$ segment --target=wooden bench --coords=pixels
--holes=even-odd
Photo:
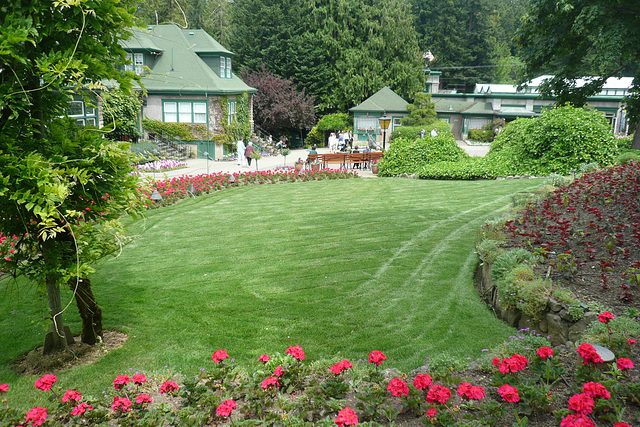
[[[322,168],[327,168],[329,164],[339,164],[339,168],[347,169],[350,165],[352,169],[356,165],[358,165],[363,169],[369,168],[372,161],[375,160],[380,160],[383,156],[383,152],[369,152],[367,153],[339,153],[317,154],[309,154],[306,163],[308,165],[313,161],[318,161],[322,166]]]

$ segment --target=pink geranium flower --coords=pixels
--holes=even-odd
[[[580,393],[572,396],[569,401],[568,409],[584,414],[588,414],[592,412],[594,407],[594,401],[590,396],[585,393]]]
[[[595,425],[591,419],[587,416],[581,413],[576,413],[578,414],[573,414],[569,415],[562,420],[560,424],[561,427],[595,427]]]
[[[57,376],[55,375],[47,374],[35,381],[35,387],[40,390],[45,391],[51,390],[51,389],[53,385],[57,380]]]
[[[131,411],[132,402],[127,398],[125,397],[115,396],[113,402],[111,406],[111,409],[116,412],[120,412],[122,413]]]
[[[5,383],[0,385],[0,394],[2,394],[8,392],[9,388],[8,384]]]
[[[439,385],[433,385],[429,390],[427,394],[426,401],[431,404],[440,403],[445,404],[451,396],[451,391],[446,387]]]
[[[601,357],[597,352],[593,346],[587,343],[582,343],[577,349],[578,353],[583,359],[584,364],[586,365],[590,362],[597,363],[601,363],[604,361]]]
[[[153,401],[151,397],[147,394],[141,393],[143,394],[139,394],[136,398],[136,402],[137,404],[152,403]]]
[[[485,395],[484,388],[480,386],[472,386],[469,382],[464,382],[458,387],[457,391],[458,395],[466,400],[478,400],[482,399]]]
[[[87,410],[93,410],[92,406],[88,404],[83,402],[74,407],[71,414],[74,416],[80,416],[84,414]]]
[[[259,357],[258,360],[264,364],[266,364],[270,359],[270,357],[268,355],[264,354]]]
[[[180,387],[173,381],[165,381],[160,387],[160,392],[161,394],[173,392],[173,391],[177,391]]]
[[[305,355],[303,349],[298,345],[294,346],[290,346],[286,351],[286,354],[289,354],[294,358],[301,361],[305,359]]]
[[[338,413],[338,417],[334,421],[338,427],[346,426],[350,426],[357,425],[359,421],[358,420],[357,415],[350,407],[346,407]]]
[[[32,426],[39,426],[43,424],[47,417],[47,408],[35,407],[26,413],[26,422],[29,423],[30,421]]]
[[[330,368],[331,372],[337,375],[338,375],[345,370],[350,369],[354,368],[353,367],[350,361],[343,359],[343,360],[335,364]]]
[[[275,368],[273,375],[279,378],[281,376],[284,374],[284,371],[282,366],[279,366]]]
[[[544,347],[540,347],[537,351],[538,356],[542,358],[543,360],[548,358],[552,356],[554,352],[552,348],[545,346]]]
[[[269,377],[262,381],[261,385],[263,389],[264,390],[265,390],[270,387],[279,387],[280,385],[276,377],[272,376]]]
[[[212,360],[216,363],[218,363],[228,358],[229,357],[225,349],[221,349],[216,351],[215,351],[212,356]]]
[[[113,381],[114,388],[119,390],[121,389],[130,382],[130,377],[127,375],[118,375]]]
[[[598,315],[598,319],[601,323],[605,323],[606,325],[610,321],[614,319],[614,315],[611,313],[607,311],[604,312]]]
[[[232,412],[236,407],[237,405],[235,401],[231,400],[225,400],[223,403],[218,406],[216,410],[216,414],[221,417],[229,417]]]
[[[509,385],[505,384],[497,390],[500,395],[504,401],[514,403],[518,402],[520,399],[518,390],[516,388]]]
[[[610,399],[610,394],[606,387],[600,383],[596,382],[588,382],[583,385],[583,392],[592,398],[597,398]]]
[[[422,390],[424,390],[431,386],[433,382],[433,378],[427,374],[422,373],[424,374],[417,374],[413,382],[413,386],[417,389]]]
[[[617,360],[617,368],[621,370],[624,370],[633,369],[634,365],[633,361],[627,358],[621,357]]]
[[[382,352],[375,350],[369,354],[369,363],[372,363],[377,365],[378,366],[385,360],[387,359],[385,355]]]
[[[396,397],[407,396],[409,391],[407,384],[405,381],[397,377],[391,380],[388,385],[387,389],[392,395]]]
[[[429,408],[431,409],[427,410],[426,415],[428,418],[432,418],[436,416],[438,411],[434,408]]]
[[[61,400],[66,403],[67,402],[71,400],[72,401],[79,402],[82,398],[82,394],[74,390],[67,390],[63,396]]]
[[[137,385],[141,385],[147,381],[147,379],[145,375],[141,374],[134,374],[132,378],[133,382]]]

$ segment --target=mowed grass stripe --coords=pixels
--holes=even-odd
[[[301,344],[311,360],[336,357],[363,358],[374,348],[386,352],[390,365],[407,371],[423,363],[425,358],[443,350],[457,357],[473,356],[513,332],[489,313],[471,288],[471,275],[475,261],[472,244],[480,223],[505,209],[509,196],[533,185],[532,181],[446,182],[390,179],[365,179],[244,187],[186,200],[174,206],[150,212],[147,219],[131,225],[131,233],[140,236],[125,248],[118,259],[103,260],[92,282],[105,314],[105,327],[125,330],[131,337],[124,347],[95,364],[61,375],[70,382],[82,379],[88,387],[105,388],[102,378],[123,373],[123,369],[160,370],[193,372],[210,363],[210,352],[223,347],[241,363],[264,353],[283,352],[290,345]],[[40,344],[37,336],[1,350],[4,360]],[[79,328],[73,308],[68,314],[72,328]]]

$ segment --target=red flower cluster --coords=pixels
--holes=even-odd
[[[305,355],[303,349],[298,345],[294,346],[290,346],[286,351],[286,354],[289,354],[294,358],[301,361],[305,359]]]
[[[543,360],[548,358],[552,356],[554,352],[552,348],[545,346],[540,348],[537,351],[537,355],[543,359]]]
[[[26,423],[31,422],[31,426],[39,426],[43,424],[47,417],[47,409],[40,407],[35,407],[26,413]]]
[[[269,377],[262,381],[261,385],[264,391],[265,390],[271,386],[275,387],[279,387],[280,385],[276,377],[272,376]]]
[[[0,394],[8,392],[9,388],[8,384],[5,383],[0,385]]]
[[[592,412],[595,404],[593,399],[585,393],[581,393],[573,396],[569,399],[568,409],[583,414],[588,414]]]
[[[359,421],[358,420],[357,415],[350,407],[346,407],[338,413],[338,417],[334,421],[338,427],[346,426],[344,425],[350,426],[357,425]]]
[[[627,358],[622,357],[617,360],[617,368],[621,370],[633,369],[634,365],[633,361]]]
[[[229,417],[232,412],[236,407],[237,406],[235,401],[231,400],[225,400],[223,403],[218,406],[216,410],[216,414],[221,417]]]
[[[515,353],[512,357],[503,359],[501,360],[497,357],[493,359],[493,365],[498,367],[499,371],[504,374],[511,372],[515,373],[521,371],[525,369],[528,363],[526,357]]]
[[[369,359],[368,357],[369,363],[377,364],[376,365],[378,366],[385,360],[387,359],[385,355],[382,352],[375,350],[369,354]]]
[[[84,414],[87,410],[93,410],[92,406],[86,403],[80,403],[80,404],[73,408],[72,413],[73,416],[80,416]]]
[[[344,359],[343,360],[335,364],[330,368],[331,372],[337,375],[338,375],[345,370],[353,368],[352,364],[348,360]]]
[[[131,407],[132,403],[129,399],[125,397],[115,396],[111,408],[114,411],[123,413],[131,411]]]
[[[119,390],[121,389],[130,382],[130,377],[127,375],[118,375],[113,381],[114,388]]]
[[[578,353],[583,359],[584,364],[586,365],[590,362],[597,363],[601,363],[604,361],[601,357],[597,352],[593,346],[587,343],[582,343],[577,349]]]
[[[281,376],[284,374],[284,371],[282,366],[279,366],[275,368],[273,375],[279,378]]]
[[[596,382],[588,382],[583,385],[583,392],[590,397],[595,399],[596,398],[610,399],[610,394],[606,387],[600,383]]]
[[[259,357],[258,360],[264,364],[266,364],[270,359],[270,357],[268,355],[264,354]]]
[[[413,386],[417,389],[422,390],[424,390],[431,386],[433,382],[433,378],[427,374],[417,374],[413,382]]]
[[[45,391],[51,390],[51,389],[53,385],[57,380],[57,376],[49,374],[47,374],[35,381],[35,387],[40,390]]]
[[[514,403],[518,402],[520,399],[518,390],[514,387],[508,384],[504,384],[506,385],[501,386],[497,391],[500,395],[504,401]]]
[[[595,425],[591,419],[587,416],[581,413],[576,413],[578,414],[573,414],[569,415],[562,420],[560,424],[561,427],[595,427]]]
[[[215,351],[212,356],[212,360],[216,363],[218,363],[228,358],[229,357],[226,351],[222,349]]]
[[[151,397],[147,394],[141,393],[143,394],[139,394],[136,398],[136,402],[137,404],[152,403],[153,401]]]
[[[180,387],[173,381],[165,381],[160,387],[160,392],[161,394],[168,393],[179,390]]]
[[[466,400],[479,400],[486,396],[485,395],[484,388],[480,386],[472,386],[470,383],[464,382],[458,387],[457,391],[458,395]]]
[[[82,394],[74,390],[67,390],[63,396],[61,400],[66,403],[67,402],[71,400],[72,401],[79,402],[82,398]]]
[[[429,390],[427,394],[426,401],[431,404],[440,403],[445,404],[451,396],[451,391],[446,387],[439,385],[433,385]]]
[[[387,389],[394,397],[408,396],[409,390],[406,382],[400,378],[396,377],[391,380],[388,385]]]
[[[428,418],[432,418],[436,416],[438,411],[435,408],[431,408],[427,410],[426,415]]]
[[[604,312],[598,315],[598,319],[601,323],[605,323],[606,325],[610,321],[614,319],[614,315],[611,313],[607,311]]]
[[[141,374],[134,374],[132,378],[133,382],[137,385],[141,385],[147,381],[147,379],[145,375]]]

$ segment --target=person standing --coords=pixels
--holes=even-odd
[[[252,158],[251,155],[253,154],[254,150],[254,148],[252,142],[250,141],[247,146],[244,152],[244,155],[247,160],[248,166],[251,166],[251,162]]]
[[[238,165],[241,166],[245,163],[245,150],[246,148],[244,144],[243,138],[241,137],[237,142],[237,149]]]

